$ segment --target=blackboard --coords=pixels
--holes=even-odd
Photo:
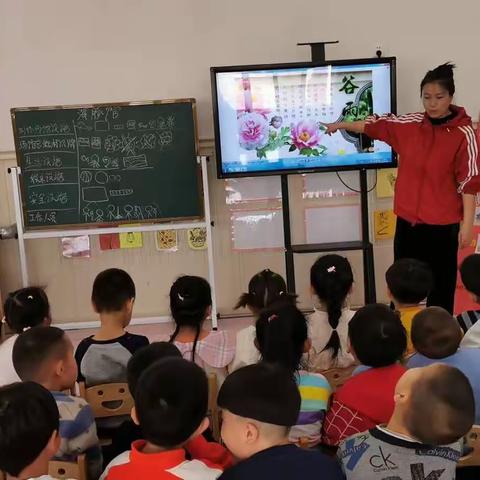
[[[25,229],[71,226],[91,226],[157,222],[169,220],[200,218],[203,214],[200,184],[200,168],[197,161],[195,102],[192,98],[157,102],[103,104],[76,106],[18,108],[11,110],[16,149],[17,162],[21,170],[20,180]]]

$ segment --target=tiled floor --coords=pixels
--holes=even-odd
[[[157,323],[159,324],[145,325],[133,325],[128,327],[127,330],[132,333],[144,335],[148,337],[151,342],[156,341],[160,336],[168,334],[172,332],[174,328],[173,323]],[[221,319],[219,322],[219,329],[235,331],[235,332],[253,323],[253,317],[242,317],[240,318],[235,318]],[[75,347],[84,338],[94,334],[97,329],[80,329],[78,330],[68,330],[67,333]]]

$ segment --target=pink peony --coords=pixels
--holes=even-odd
[[[247,112],[238,117],[239,141],[241,147],[247,150],[253,150],[264,147],[267,143],[269,138],[269,126],[266,118],[262,115],[256,112]]]
[[[291,134],[292,142],[300,151],[305,148],[312,148],[316,146],[320,141],[320,131],[317,125],[314,121],[308,120],[301,120],[296,126],[292,125],[291,130]]]

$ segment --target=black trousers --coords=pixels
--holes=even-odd
[[[412,224],[399,217],[397,221],[394,245],[394,254],[395,260],[403,258],[413,258],[423,261],[429,265],[433,272],[434,282],[434,287],[427,300],[427,306],[440,306],[453,314],[454,300],[456,285],[459,224],[441,225]]]

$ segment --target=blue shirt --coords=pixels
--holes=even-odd
[[[472,387],[475,399],[476,411],[476,424],[480,423],[480,348],[460,348],[456,353],[448,357],[441,359],[431,359],[417,353],[412,356],[407,363],[407,368],[412,368],[423,367],[439,363],[445,364],[459,369],[469,380]]]

